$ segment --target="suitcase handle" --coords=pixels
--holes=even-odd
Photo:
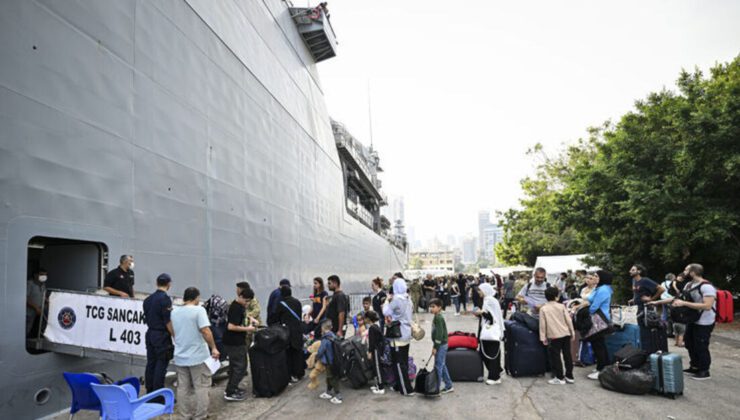
[[[659,382],[659,392],[661,393],[665,393],[664,374],[663,369],[663,365],[662,361],[663,355],[662,351],[658,351],[656,354],[657,354],[657,358]]]

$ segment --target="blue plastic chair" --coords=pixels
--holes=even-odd
[[[79,410],[93,410],[101,412],[101,405],[99,399],[92,389],[91,384],[101,384],[99,379],[96,375],[89,373],[74,373],[64,372],[63,375],[70,388],[72,395],[72,401],[70,409],[70,420]],[[135,377],[128,377],[116,382],[117,385],[130,384],[138,396],[140,388],[139,380]]]
[[[91,384],[92,388],[97,395],[101,402],[102,410],[101,416],[103,420],[143,420],[166,414],[172,414],[174,410],[174,394],[172,390],[165,388],[157,390],[138,398],[132,386],[128,384],[120,385],[105,385]],[[161,396],[165,398],[165,404],[153,403],[146,402]]]

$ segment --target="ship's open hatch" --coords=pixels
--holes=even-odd
[[[326,3],[322,3],[314,8],[290,8],[289,11],[305,44],[310,51],[315,61],[319,62],[336,56],[337,42],[333,29],[329,20],[329,16],[326,7]]]
[[[27,260],[26,304],[24,308],[26,312],[25,323],[27,351],[32,354],[42,353],[39,343],[47,315],[47,304],[48,290],[55,289],[77,291],[85,291],[100,287],[107,262],[107,246],[103,243],[62,238],[34,237],[28,243]],[[44,282],[38,282],[38,276],[41,269],[48,279]],[[42,312],[42,316],[39,316],[34,306]],[[29,306],[30,301],[33,306]]]

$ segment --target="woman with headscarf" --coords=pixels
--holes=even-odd
[[[488,385],[500,384],[501,364],[501,342],[503,339],[505,326],[499,301],[495,297],[496,293],[494,288],[491,284],[484,282],[478,286],[478,291],[479,295],[482,299],[482,309],[475,314],[479,317],[479,323],[478,334],[480,345],[480,351],[482,359],[488,371],[488,376],[485,382]]]
[[[398,338],[391,339],[392,348],[391,352],[395,371],[399,378],[397,382],[396,389],[404,395],[410,396],[414,395],[413,388],[408,375],[408,363],[411,335],[412,309],[412,303],[407,292],[407,286],[404,278],[396,278],[393,284],[393,293],[389,300],[383,308],[383,315],[389,318],[390,322],[399,321],[400,325],[401,336]]]
[[[603,270],[598,270],[592,278],[596,281],[596,288],[588,295],[587,300],[589,307],[589,313],[593,316],[599,309],[603,313],[607,321],[610,321],[610,311],[611,299],[613,292],[611,285],[613,276],[610,272]],[[609,363],[608,353],[605,342],[606,330],[587,338],[591,343],[595,358],[597,363],[596,370],[587,376],[590,379],[598,380],[599,372]]]

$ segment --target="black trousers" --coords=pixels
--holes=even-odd
[[[165,387],[165,378],[170,358],[168,353],[171,348],[171,338],[167,332],[155,330],[148,330],[145,336],[145,341],[147,353],[147,361],[145,371],[145,386],[148,393]]]
[[[238,386],[245,374],[247,361],[246,355],[247,351],[246,345],[223,345],[224,349],[228,356],[229,362],[229,376],[225,392],[228,394],[232,394],[238,390]]]
[[[408,373],[409,368],[408,363],[410,344],[409,345],[403,346],[393,347],[391,352],[394,365],[395,372],[398,376],[398,380],[395,389],[405,395],[413,392],[414,389],[409,378]]]
[[[605,342],[605,332],[600,332],[591,337],[588,338],[587,341],[591,342],[593,351],[596,359],[596,369],[600,371],[609,364],[609,358],[608,353]]]
[[[564,377],[563,366],[563,361],[565,364],[565,377],[572,379],[573,377],[573,368],[572,357],[570,347],[571,336],[558,338],[549,340],[548,349],[548,353],[550,360],[550,366],[554,375],[562,381]]]
[[[514,299],[505,298],[504,297],[502,307],[503,305],[503,318],[506,319],[507,313],[509,306],[514,300]]]
[[[291,376],[300,379],[304,377],[305,373],[305,358],[304,360],[302,349],[296,349],[289,346],[286,351],[288,367]]]
[[[482,359],[488,372],[487,379],[495,380],[499,380],[502,369],[501,366],[501,353],[500,348],[501,342],[497,341],[493,341],[481,340],[481,349],[480,351]]]
[[[708,371],[711,364],[711,355],[709,349],[710,337],[715,325],[709,325],[687,324],[684,339],[685,346],[688,351],[690,360],[690,366],[702,371]]]

